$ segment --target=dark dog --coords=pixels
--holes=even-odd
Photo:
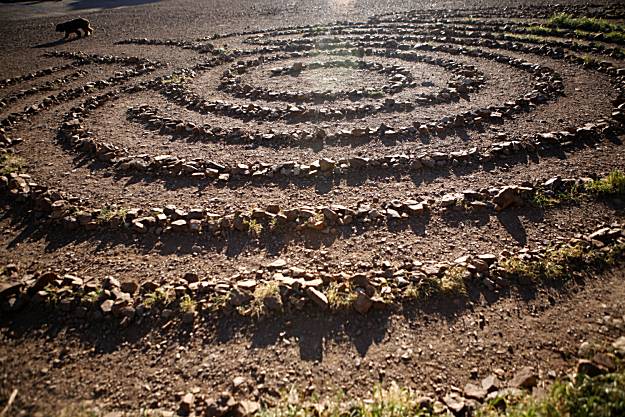
[[[89,36],[93,31],[90,25],[89,21],[83,18],[78,18],[64,23],[57,24],[56,28],[56,32],[65,32],[65,39],[67,39],[71,33],[75,33],[78,38],[83,37],[79,29],[83,31],[86,36]]]

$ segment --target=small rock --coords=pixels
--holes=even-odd
[[[271,269],[276,269],[285,267],[287,263],[286,260],[282,259],[277,259],[266,266]]]
[[[616,354],[624,358],[625,354],[625,336],[621,336],[612,343],[612,346],[615,351]]]
[[[501,384],[499,380],[496,375],[492,374],[490,374],[481,381],[481,385],[483,389],[487,391],[488,393],[493,392],[499,390]]]
[[[611,372],[616,371],[616,364],[614,355],[607,353],[598,352],[593,356],[592,361],[596,364],[606,369]]]
[[[511,387],[519,388],[523,388],[530,389],[537,385],[538,381],[538,377],[534,371],[532,367],[524,367],[518,372],[510,382]]]
[[[109,299],[110,300],[105,300],[100,306],[101,311],[105,314],[111,313],[114,303],[114,301]]]
[[[232,382],[232,386],[234,390],[237,390],[247,382],[247,380],[245,377],[239,376],[237,377],[235,377]]]
[[[235,405],[231,408],[229,414],[233,417],[249,417],[253,415],[260,409],[260,405],[258,402],[247,400],[241,400]]]
[[[606,373],[608,371],[603,367],[598,365],[589,360],[585,359],[580,359],[577,364],[577,368],[576,369],[577,373],[587,375],[592,377]]]
[[[358,294],[353,304],[354,308],[358,313],[362,314],[366,314],[370,310],[373,305],[373,302],[369,296],[362,291],[358,291]]]
[[[464,388],[464,394],[466,398],[474,399],[480,401],[481,401],[485,398],[488,393],[485,389],[474,384],[468,383],[467,383]]]
[[[523,205],[524,201],[523,196],[525,192],[531,191],[531,189],[522,187],[512,186],[506,186],[501,189],[497,195],[493,198],[493,202],[495,205],[497,210],[500,211],[512,206],[519,206]]]
[[[138,284],[135,282],[130,281],[126,281],[126,282],[121,283],[120,287],[121,291],[130,294],[134,294],[138,289]]]
[[[306,290],[307,295],[322,309],[325,310],[328,308],[328,300],[326,296],[320,291],[312,287],[308,287]]]
[[[180,402],[179,407],[179,414],[186,416],[190,414],[193,409],[194,401],[194,395],[190,393],[187,393],[187,394],[183,396]]]
[[[443,401],[447,406],[455,415],[459,415],[465,410],[466,404],[463,397],[456,393],[450,393],[444,397]]]
[[[39,276],[32,288],[36,291],[42,290],[46,287],[54,282],[59,279],[59,277],[56,273],[52,272],[46,272]]]

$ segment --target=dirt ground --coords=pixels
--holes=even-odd
[[[195,280],[234,288],[251,277],[275,277],[271,262],[284,259],[287,268],[313,271],[311,278],[368,274],[396,281],[408,264],[428,275],[426,267],[487,254],[505,258],[517,253],[541,253],[604,228],[624,228],[625,202],[620,198],[581,198],[556,204],[477,210],[445,207],[441,201],[453,194],[493,196],[503,187],[537,185],[553,178],[598,178],[625,167],[624,134],[615,127],[623,101],[623,57],[604,50],[621,45],[561,37],[503,40],[518,28],[542,22],[556,10],[623,21],[625,10],[620,2],[560,1],[557,7],[538,1],[367,1],[350,0],[272,1],[63,1],[57,2],[0,2],[0,118],[7,137],[17,140],[1,148],[20,161],[18,172],[73,208],[62,215],[77,219],[82,211],[110,212],[140,209],[145,217],[169,210],[182,219],[197,207],[226,219],[251,210],[322,210],[333,205],[384,210],[394,201],[430,202],[429,215],[399,219],[387,210],[383,220],[333,224],[316,230],[263,225],[261,234],[232,229],[223,233],[141,232],[137,225],[93,229],[67,226],[17,194],[2,191],[0,227],[1,291],[17,282],[30,284],[45,272],[81,277],[84,285],[103,285],[108,275],[132,287],[154,283],[179,288]],[[179,410],[181,398],[188,392],[207,401],[225,391],[269,405],[279,392],[292,389],[326,398],[341,392],[364,397],[377,385],[397,384],[439,397],[492,374],[508,382],[524,367],[532,366],[538,377],[537,392],[572,369],[583,342],[600,345],[625,333],[625,270],[619,263],[605,271],[583,270],[565,282],[486,289],[470,282],[468,294],[419,299],[362,314],[352,311],[324,311],[308,300],[301,309],[254,319],[232,311],[198,315],[190,325],[164,315],[135,314],[130,322],[105,314],[79,316],[69,306],[30,302],[22,308],[4,305],[0,315],[0,412],[15,389],[19,392],[7,415],[54,415],[85,400],[105,411],[136,412],[141,409]],[[62,123],[79,117],[83,136],[130,160],[151,161],[168,154],[193,165],[173,175],[164,170],[124,171],[116,160],[64,142]],[[365,61],[393,69],[386,72],[349,68],[314,68],[275,77],[272,69],[342,59],[356,61],[366,50],[413,53],[432,60],[424,63],[395,56],[367,55]],[[502,142],[529,143],[541,133],[575,132],[589,123],[597,127],[579,143],[546,146],[539,151],[496,151]],[[403,167],[396,160],[453,154],[460,150],[486,157],[416,169]],[[95,30],[91,37],[63,41],[53,25],[79,16],[89,19]],[[243,140],[190,134],[189,124],[270,137],[284,135],[288,140]],[[234,94],[220,85],[230,70],[241,82],[278,94],[271,99]],[[298,175],[276,169],[276,176],[251,175],[251,170],[276,166],[308,167],[325,158],[333,163],[331,170]],[[417,98],[437,94],[470,78],[480,78],[479,86],[458,98],[423,104]],[[173,125],[172,131],[132,117],[129,109],[148,104]],[[284,100],[285,93],[302,94],[313,91],[337,92],[339,98],[324,101]],[[201,161],[232,168],[230,176],[214,178],[209,170],[190,175]],[[321,55],[270,60],[312,42]],[[400,70],[411,75],[413,84],[393,94],[383,90],[401,79]],[[324,132],[347,132],[341,140],[305,138],[322,128]],[[46,97],[74,89],[81,91],[74,97],[56,99],[43,106]],[[384,161],[358,168],[345,162],[360,158]],[[114,99],[91,106],[89,99],[114,91]],[[54,51],[98,55],[90,58],[53,56]],[[349,56],[332,55],[334,42],[342,41]],[[119,73],[148,68],[147,72],[119,81]],[[586,58],[586,64],[558,55],[557,49]],[[402,112],[387,101],[418,103]],[[311,111],[292,118],[292,104]],[[481,123],[444,127],[480,116]],[[184,90],[184,99],[166,94],[167,89]],[[425,42],[448,50],[419,50]],[[354,98],[365,89],[376,89],[376,95]],[[51,73],[19,78],[51,66]],[[321,116],[328,109],[343,109],[341,115]],[[599,61],[613,62],[613,71],[602,70]],[[354,116],[347,114],[356,106],[368,107]],[[196,109],[204,103],[213,104],[209,112]],[[530,50],[544,43],[550,50]],[[261,60],[240,71],[241,64]]]

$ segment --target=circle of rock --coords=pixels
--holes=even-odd
[[[337,91],[329,90],[304,92],[300,91],[277,91],[252,85],[242,82],[241,77],[251,69],[269,61],[275,61],[291,58],[287,55],[247,61],[237,63],[224,72],[220,82],[219,89],[230,92],[236,97],[274,101],[301,102],[321,102],[342,99],[358,100],[365,98],[378,98],[386,94],[396,94],[407,88],[416,87],[412,73],[407,69],[397,65],[386,66],[377,62],[361,60],[357,61],[350,59],[327,61],[317,61],[310,63],[297,62],[288,67],[277,67],[271,69],[271,76],[275,77],[288,75],[296,77],[306,70],[343,68],[348,69],[366,70],[386,76],[390,78],[390,82],[379,88],[365,88],[346,91],[342,90]]]
[[[272,178],[277,175],[290,176],[313,176],[322,173],[338,174],[352,168],[359,169],[366,167],[385,167],[396,171],[447,167],[459,163],[479,163],[505,155],[521,152],[532,152],[547,147],[573,148],[589,141],[591,136],[597,137],[607,131],[620,129],[623,121],[623,94],[624,72],[610,64],[600,63],[587,66],[611,76],[619,93],[612,119],[568,131],[539,134],[522,141],[512,141],[493,144],[489,149],[460,151],[447,154],[417,155],[391,155],[377,159],[361,158],[316,161],[310,164],[289,162],[285,163],[226,166],[211,161],[193,160],[189,161],[170,156],[137,156],[129,155],[113,145],[105,146],[83,134],[89,132],[73,119],[68,119],[62,128],[59,136],[74,148],[79,147],[114,165],[118,169],[169,175],[189,174],[198,178],[213,178],[224,181],[239,178]],[[526,61],[476,49],[466,49],[464,46],[477,46],[546,55],[555,59],[565,59],[582,65],[583,60],[565,55],[558,47],[530,46],[480,38],[464,37],[460,36],[445,39],[449,42],[462,46],[410,44],[382,38],[372,40],[370,34],[366,46],[358,46],[358,52],[371,50],[384,56],[412,48],[485,58],[513,66],[537,75],[537,94],[485,110],[468,118],[448,120],[436,125],[413,125],[400,132],[407,135],[428,134],[441,134],[450,129],[475,125],[482,116],[480,122],[497,122],[519,111],[524,111],[557,96],[562,89],[562,83],[557,74],[543,66],[531,64]],[[79,117],[88,115],[87,109],[93,109],[117,95],[85,102],[82,113],[78,110]],[[387,136],[399,133],[392,128],[382,126],[374,130],[368,128],[364,134]],[[156,109],[140,108],[129,109],[129,114],[153,116]],[[288,48],[315,49],[314,42],[291,42]],[[324,138],[340,136],[352,137],[362,132],[323,133]],[[185,124],[182,129],[193,134],[201,134],[201,127]],[[337,43],[327,42],[324,44],[343,48],[357,46],[348,42]],[[158,83],[144,85],[153,89]],[[192,107],[202,102],[190,102]],[[418,37],[410,40],[415,41],[424,39]],[[434,34],[431,41],[438,42]],[[315,136],[319,132],[309,132]]]

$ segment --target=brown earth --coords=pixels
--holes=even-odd
[[[625,333],[623,267],[615,266],[610,272],[578,274],[565,284],[511,287],[504,291],[472,290],[466,297],[443,296],[364,314],[323,312],[308,303],[302,311],[255,320],[231,313],[199,315],[191,327],[163,317],[145,316],[122,326],[117,318],[83,319],[55,308],[32,304],[19,311],[2,311],[0,318],[0,410],[14,389],[19,393],[8,415],[57,415],[62,408],[91,399],[102,409],[135,412],[142,408],[177,409],[180,395],[189,392],[212,399],[231,386],[235,376],[247,378],[236,397],[271,401],[276,391],[292,388],[332,397],[340,390],[363,397],[378,383],[386,386],[392,382],[438,396],[495,372],[506,382],[525,366],[534,366],[543,388],[570,368],[582,342],[603,343]],[[381,268],[385,261],[397,268],[407,262],[452,262],[459,257],[545,249],[589,234],[602,227],[625,225],[624,201],[618,198],[577,200],[547,207],[525,206],[498,212],[433,209],[428,216],[333,228],[327,232],[286,230],[254,236],[236,231],[218,236],[179,233],[139,235],[129,230],[72,231],[48,222],[16,198],[3,193],[0,244],[2,284],[42,271],[73,274],[98,285],[106,275],[127,282],[177,285],[186,272],[196,272],[200,279],[234,283],[280,257],[290,266],[334,274]],[[9,149],[24,161],[22,169],[33,181],[76,198],[83,207],[199,207],[220,214],[277,204],[282,208],[339,204],[351,207],[364,202],[378,208],[387,201],[439,199],[451,193],[565,178],[598,177],[625,166],[621,133],[568,149],[494,157],[491,162],[412,171],[376,168],[308,178],[236,179],[226,183],[188,177],[120,173],[116,168],[61,145],[56,137],[64,115],[91,95],[112,91],[111,87],[54,106],[12,127],[8,135],[24,140]],[[565,93],[497,123],[441,136],[356,140],[350,143],[240,144],[219,141],[207,142],[150,129],[128,118],[127,108],[147,103],[166,116],[196,123],[268,133],[322,127],[326,130],[409,125],[414,121],[427,122],[488,106],[499,106],[532,91],[533,75],[504,63],[442,52],[422,53],[471,65],[485,75],[485,85],[461,101],[335,121],[292,122],[199,113],[150,90],[123,94],[95,110],[82,121],[93,137],[135,153],[209,159],[225,164],[297,161],[308,163],[320,158],[374,157],[487,148],[497,143],[610,119],[618,94],[613,76],[543,54],[480,46],[481,50],[546,66],[561,76]],[[122,85],[131,85],[192,67],[212,56],[176,46],[116,44],[131,37],[192,42],[217,33],[234,35],[210,40],[216,47],[254,49],[239,32],[347,22],[365,22],[370,16],[416,9],[425,18],[450,18],[464,23],[469,15],[483,15],[484,20],[535,22],[556,10],[535,1],[511,2],[506,10],[500,1],[448,2],[307,1],[221,1],[205,3],[183,1],[129,2],[118,8],[105,1],[0,5],[0,81],[71,61],[42,55],[54,50],[150,59],[165,65]],[[274,90],[349,89],[382,85],[389,80],[375,73],[347,70],[313,70],[296,77],[269,77],[269,69],[318,58],[268,62],[242,76],[246,82]],[[376,56],[372,60],[409,69],[419,85],[392,96],[399,100],[444,87],[453,74],[439,67]],[[128,65],[95,63],[77,67],[87,73],[52,92],[38,92],[0,109],[2,119],[55,93],[113,76]],[[239,99],[216,88],[227,63],[223,63],[186,82],[190,90],[209,100],[284,108],[285,102]],[[78,14],[89,19],[95,28],[93,37],[66,42],[57,41],[53,25]],[[66,70],[0,88],[0,99],[72,73]],[[625,15],[619,1],[614,8],[571,7],[574,12]],[[266,33],[268,40],[305,38],[297,31],[292,35]],[[309,107],[353,105],[353,100],[341,99]],[[618,67],[625,66],[622,59],[610,59]],[[454,44],[446,38],[432,44]],[[368,97],[357,104],[379,102]]]

